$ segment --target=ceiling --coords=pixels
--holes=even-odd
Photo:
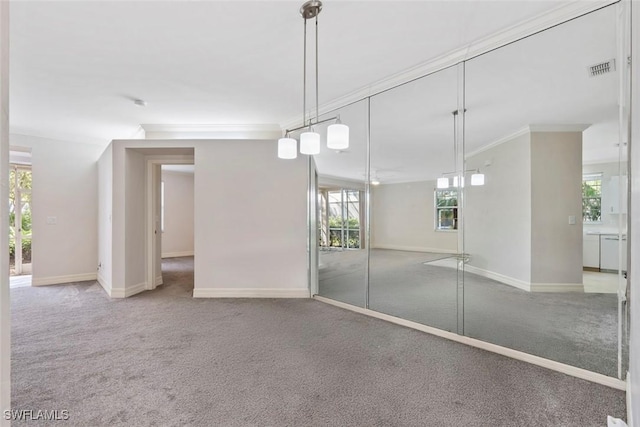
[[[143,124],[170,125],[237,125],[286,126],[300,117],[302,88],[302,22],[298,12],[301,1],[17,1],[11,3],[10,112],[11,132],[63,140],[106,145],[112,139],[131,138]],[[531,125],[585,124],[583,159],[589,162],[617,159],[617,93],[619,72],[595,78],[588,77],[587,67],[616,56],[616,7],[608,7],[468,61],[465,67],[465,146],[468,153]],[[326,1],[320,19],[320,105],[327,104],[433,59],[572,3],[568,1]],[[459,69],[453,67],[374,96],[371,101],[371,174],[384,183],[431,179],[453,168],[453,111],[458,107]],[[351,148],[345,152],[324,151],[315,159],[321,174],[361,181],[365,177],[367,112],[364,100],[340,110],[341,119],[351,127]],[[136,98],[147,102],[146,108],[133,105]],[[309,92],[308,104],[316,103]],[[307,83],[313,82],[310,69]]]
[[[301,108],[302,19],[297,12],[302,1],[23,1],[11,3],[11,35],[10,90],[11,132],[79,142],[106,144],[112,139],[131,137],[142,124],[283,124],[298,116]],[[320,17],[320,103],[324,104],[399,72],[570,2],[552,1],[327,1]],[[147,107],[135,107],[133,99],[147,100]]]
[[[617,14],[615,6],[611,6],[467,61],[464,66],[465,77],[464,84],[465,119],[464,134],[465,153],[469,154],[529,127],[540,130],[583,129],[583,161],[589,163],[618,161],[618,95],[622,60],[618,60],[615,72],[596,77],[589,76],[589,66],[617,57]],[[433,180],[442,174],[454,170],[454,124],[452,112],[458,109],[460,91],[459,76],[461,66],[449,68],[382,93],[371,98],[371,178],[387,183]],[[351,125],[351,146],[348,151],[338,153],[325,150],[315,159],[320,174],[352,180],[361,180],[365,177],[366,154],[366,106],[363,101],[339,111],[342,121]]]

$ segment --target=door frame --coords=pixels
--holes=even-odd
[[[159,155],[157,156],[148,156],[146,163],[146,200],[145,219],[146,241],[146,255],[147,261],[145,290],[152,290],[162,283],[162,275],[156,276],[157,263],[161,263],[161,251],[156,243],[156,215],[159,219],[160,212],[157,211],[158,202],[154,188],[155,179],[157,174],[157,181],[159,186],[161,181],[161,171],[160,169],[162,165],[195,165],[195,155]]]

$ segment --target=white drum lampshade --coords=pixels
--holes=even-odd
[[[471,175],[471,185],[474,186],[480,186],[484,185],[485,179],[484,174],[480,173],[476,173]]]
[[[278,157],[282,159],[295,159],[297,156],[297,141],[292,138],[280,138],[278,141]]]
[[[315,132],[311,131],[302,133],[300,137],[300,153],[310,155],[315,155],[320,153],[320,135]]]
[[[346,125],[340,123],[336,123],[329,126],[327,130],[327,148],[337,150],[343,150],[349,148],[349,127]]]

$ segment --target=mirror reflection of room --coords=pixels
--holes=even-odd
[[[378,94],[341,110],[352,130],[352,144],[347,151],[326,151],[313,158],[317,169],[319,277],[318,295],[621,379],[627,346],[623,322],[626,312],[626,239],[627,147],[622,135],[620,87],[625,63],[618,50],[617,8],[613,5]]]
[[[465,192],[465,251],[471,255],[465,270],[465,334],[469,336],[612,376],[618,376],[617,355],[622,344],[618,331],[618,290],[623,288],[619,254],[626,256],[621,242],[626,238],[626,217],[622,194],[626,192],[626,162],[621,161],[618,100],[621,60],[617,56],[615,6],[593,13],[469,61],[466,70],[466,167],[483,169],[487,185]]]

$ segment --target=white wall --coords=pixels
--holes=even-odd
[[[98,258],[98,160],[105,147],[95,145],[76,143],[19,135],[10,135],[11,145],[31,148],[33,185],[32,194],[32,227],[33,285],[39,285],[96,279]],[[47,217],[55,217],[56,224],[47,224]]]
[[[113,272],[113,288],[123,290],[111,296],[127,296],[139,290],[132,288],[143,275],[146,262],[146,249],[144,231],[140,232],[140,200],[145,200],[144,189],[145,162],[151,150],[174,147],[181,148],[195,147],[194,208],[195,250],[195,297],[309,297],[307,270],[307,163],[305,157],[289,162],[276,157],[276,141],[218,140],[184,140],[156,141],[128,140],[113,142]]]
[[[457,253],[457,232],[435,231],[434,193],[435,181],[418,182],[380,185],[371,187],[371,243],[373,248],[379,248],[400,250]]]
[[[309,297],[307,271],[307,162],[304,155],[293,161],[278,159],[276,155],[276,141],[237,141],[210,141],[197,144],[195,154],[195,287],[194,296],[260,296]]]
[[[630,394],[627,399],[629,403],[628,410],[630,416],[628,420],[630,427],[640,427],[640,261],[640,214],[640,172],[637,165],[640,165],[640,72],[640,43],[633,43],[631,83],[633,89],[631,110],[633,114],[632,119],[631,151],[630,162],[633,167],[631,171],[631,201],[630,230],[630,242],[631,248],[629,257],[632,261],[629,276],[631,285],[630,294],[630,312],[631,316],[630,327],[630,350],[629,354],[630,386]],[[631,39],[635,41],[640,40],[640,6],[635,2],[626,2],[632,5],[632,35]]]
[[[99,265],[98,276],[98,280],[105,289],[111,289],[112,277],[112,213],[113,191],[113,172],[112,149],[110,144],[100,158],[98,164],[98,237],[99,244],[98,249],[98,259]]]
[[[9,146],[9,2],[0,2],[0,213],[0,234],[2,238],[0,244],[0,267],[2,271],[0,278],[0,412],[11,408],[11,325],[9,279],[8,275],[9,267],[9,250],[8,243],[9,229],[8,210]],[[0,426],[9,426],[11,422],[0,417]]]
[[[124,235],[126,236],[124,253],[126,266],[124,287],[131,289],[144,289],[146,282],[146,273],[147,260],[145,256],[140,262],[133,261],[146,253],[146,205],[147,201],[146,194],[146,162],[144,154],[133,149],[125,149],[125,217]]]
[[[582,132],[531,132],[531,139],[531,258],[531,282],[537,284],[559,283],[564,284],[582,284],[583,279],[582,188]],[[569,215],[575,220],[574,224],[569,224]]]
[[[524,287],[531,281],[531,175],[530,152],[530,134],[526,133],[467,159],[466,169],[479,168],[485,176],[485,186],[469,186],[465,188],[465,251],[471,255],[469,266],[485,271],[504,276],[503,280],[521,281]]]
[[[194,173],[189,173],[177,172],[162,170],[162,180],[164,184],[164,230],[162,234],[162,257],[188,256],[194,254]]]

